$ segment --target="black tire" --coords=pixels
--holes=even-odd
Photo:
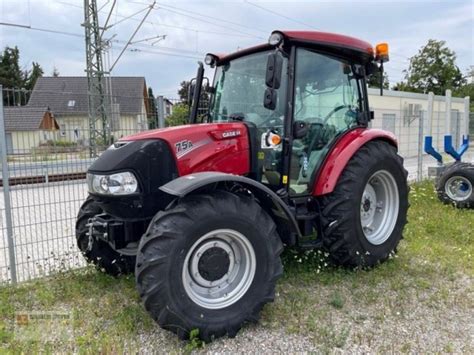
[[[98,205],[92,198],[88,197],[81,207],[76,220],[76,236],[77,244],[82,253],[87,261],[97,266],[102,271],[108,274],[115,276],[122,274],[127,274],[133,272],[135,265],[135,257],[123,255],[117,252],[109,245],[103,241],[93,239],[90,250],[88,250],[89,238],[87,234],[88,230],[87,224],[89,219],[103,212]]]
[[[231,337],[235,336],[245,322],[256,322],[264,305],[274,300],[276,282],[283,270],[280,255],[283,249],[283,245],[276,231],[276,225],[266,212],[250,197],[237,195],[224,191],[215,192],[186,197],[168,210],[157,214],[150,224],[146,233],[141,239],[137,256],[136,273],[137,288],[146,309],[160,326],[175,333],[182,339],[187,339],[191,330],[198,329],[200,338],[207,342],[215,338],[227,335]],[[256,270],[250,285],[241,298],[224,308],[210,309],[198,304],[191,299],[184,286],[184,264],[188,254],[198,240],[210,232],[223,228],[237,231],[246,237],[252,246],[256,257]]]
[[[407,172],[403,166],[403,160],[397,153],[394,147],[383,141],[372,141],[363,146],[351,159],[343,171],[333,192],[319,199],[321,214],[320,222],[323,233],[323,245],[329,254],[332,261],[338,265],[353,267],[362,266],[370,267],[384,261],[394,252],[402,237],[403,228],[407,222],[408,198]],[[365,187],[369,180],[378,172],[388,172],[393,178],[398,189],[399,205],[398,214],[391,233],[386,233],[386,240],[377,245],[369,241],[364,232],[361,219],[361,205]]]
[[[438,197],[443,203],[453,205],[459,208],[474,208],[474,164],[460,162],[456,162],[450,166],[442,173],[436,186]],[[458,200],[454,199],[453,193],[448,191],[449,182],[453,180],[457,180],[461,182],[464,188],[464,186],[472,192]]]

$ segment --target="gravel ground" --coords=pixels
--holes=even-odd
[[[472,278],[459,275],[455,281],[445,280],[425,290],[414,288],[407,290],[411,302],[401,302],[397,300],[398,292],[394,290],[387,293],[388,285],[380,284],[375,291],[381,293],[380,298],[372,304],[361,306],[351,293],[351,285],[331,285],[315,288],[308,286],[315,300],[304,313],[292,315],[303,319],[322,308],[328,308],[327,301],[336,286],[347,301],[343,308],[339,310],[330,309],[326,317],[313,329],[305,329],[305,335],[287,330],[284,322],[269,324],[265,320],[281,300],[277,297],[275,305],[267,305],[263,312],[260,325],[248,325],[234,338],[220,338],[196,352],[209,353],[294,353],[298,352],[311,353],[363,353],[367,354],[408,352],[413,353],[455,353],[472,354],[474,350],[474,294]],[[140,335],[140,352],[147,353],[151,349],[167,352],[179,351],[184,345],[174,335],[156,327],[151,331]],[[447,287],[450,293],[441,299],[435,297]]]
[[[474,350],[474,319],[472,278],[463,277],[450,285],[450,293],[446,302],[425,302],[431,297],[431,293],[440,291],[434,289],[428,292],[412,291],[413,303],[397,305],[396,291],[387,298],[391,301],[378,303],[362,308],[357,308],[357,304],[349,302],[343,311],[333,310],[325,324],[320,324],[324,329],[331,328],[334,333],[327,335],[324,330],[322,340],[318,334],[297,334],[286,330],[283,324],[265,325],[248,325],[234,338],[220,338],[198,351],[205,353],[294,353],[298,352],[309,353],[326,353],[365,354],[409,352],[414,353],[445,353],[472,354]],[[152,349],[167,352],[179,351],[184,342],[177,341],[173,335],[157,327],[153,331],[140,335],[140,352],[148,353]],[[330,294],[332,287],[328,285],[327,289],[314,290],[315,296],[323,299]],[[337,345],[331,337],[338,334],[347,334],[345,338],[340,338]],[[350,300],[350,289],[345,296]],[[382,285],[381,290],[387,289]]]

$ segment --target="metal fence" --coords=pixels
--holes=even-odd
[[[52,90],[32,93],[19,90],[3,89],[0,104],[0,159],[2,163],[0,175],[0,283],[22,281],[86,265],[75,244],[75,219],[80,206],[87,196],[85,177],[86,170],[95,158],[89,156],[87,101],[86,92],[73,92],[66,87],[58,91]],[[436,164],[432,158],[423,153],[423,137],[429,132],[433,134],[435,147],[442,151],[443,138],[445,131],[445,112],[433,111],[429,122],[427,111],[391,110],[374,107],[375,118],[371,123],[372,127],[385,129],[393,132],[399,137],[400,153],[404,157],[410,180],[419,180],[426,176],[428,166]],[[155,127],[158,121],[155,99],[123,93],[111,96],[110,101],[115,105],[111,109],[110,134],[116,139]],[[181,102],[175,99],[162,99],[159,108],[167,119],[172,119]],[[463,113],[452,112],[451,130],[458,143],[462,131]],[[109,143],[103,141],[98,149],[103,151]],[[204,114],[206,109],[201,107],[200,114]]]
[[[82,203],[87,196],[85,177],[86,170],[95,158],[90,156],[87,102],[87,93],[65,81],[67,85],[59,91],[48,89],[29,92],[23,90],[3,89],[0,104],[0,158],[2,162],[0,176],[0,283],[21,281],[84,265],[84,261],[75,244],[75,218]],[[158,126],[158,118],[155,99],[146,97],[142,90],[134,94],[111,95],[110,123],[109,130],[113,140]],[[110,142],[98,141],[99,153],[107,148]]]

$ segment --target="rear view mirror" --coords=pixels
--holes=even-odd
[[[295,121],[293,125],[293,138],[295,139],[299,139],[304,138],[307,134],[309,130],[309,126],[307,122],[303,121]]]
[[[271,54],[270,53],[267,60],[266,75],[265,79],[266,85],[269,88],[275,89],[275,90],[279,89],[281,82],[282,69],[283,63],[283,58],[279,52],[275,52]]]

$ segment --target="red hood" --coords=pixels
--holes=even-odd
[[[237,122],[232,123],[215,123],[186,125],[153,130],[121,138],[120,141],[131,141],[153,139],[163,139],[168,143],[175,157],[177,164],[180,176],[186,175],[191,173],[205,171],[217,171],[241,175],[249,173],[250,157],[248,134],[246,126],[243,123]]]

